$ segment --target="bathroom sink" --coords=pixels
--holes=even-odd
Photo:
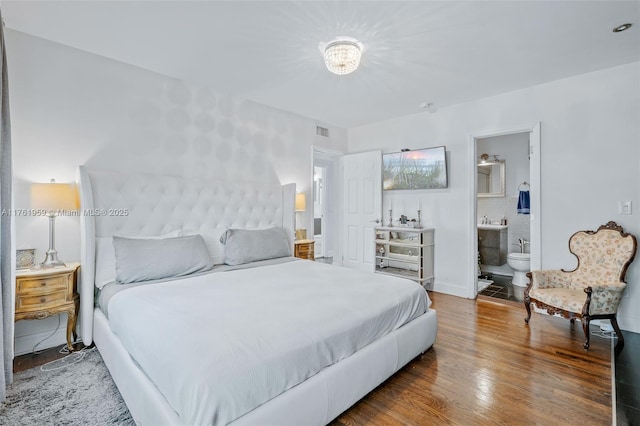
[[[508,225],[488,224],[478,224],[477,227],[481,230],[498,230],[507,229],[508,227]]]

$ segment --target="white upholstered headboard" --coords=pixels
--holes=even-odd
[[[114,235],[139,236],[152,236],[180,230],[187,234],[200,233],[212,250],[222,252],[222,247],[218,240],[221,233],[228,228],[254,229],[281,226],[287,231],[293,244],[295,184],[284,185],[237,182],[184,178],[172,176],[91,171],[80,165],[77,174],[81,205],[81,257],[80,314],[82,338],[86,346],[93,340],[93,322],[96,249],[96,237],[110,237]]]

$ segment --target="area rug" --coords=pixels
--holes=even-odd
[[[0,425],[135,425],[127,408],[98,351],[94,348],[83,353],[73,353],[64,358],[40,367],[33,368],[14,375],[14,383],[9,386],[6,403],[0,405]]]

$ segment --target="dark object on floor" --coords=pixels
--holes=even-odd
[[[637,353],[640,353],[640,334],[626,331],[622,331],[626,342],[627,350],[618,353],[614,358],[615,368],[616,404],[617,424],[621,426],[624,425],[640,425],[640,358]]]
[[[625,276],[628,267],[634,259],[637,247],[636,237],[624,232],[623,228],[612,221],[599,227],[597,231],[578,231],[569,238],[569,250],[578,258],[578,266],[574,271],[556,270],[540,270],[527,273],[530,282],[525,291],[524,303],[527,311],[526,324],[531,319],[531,303],[551,314],[560,314],[574,323],[576,317],[581,319],[586,340],[583,346],[588,350],[590,341],[589,323],[593,319],[609,319],[618,337],[617,352],[624,346],[624,340],[616,319],[618,306],[626,285]]]

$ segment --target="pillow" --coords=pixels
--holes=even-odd
[[[101,289],[107,284],[116,280],[116,260],[112,237],[96,237],[96,257],[95,280],[95,286]],[[158,236],[122,236],[126,238],[137,239],[159,239],[177,237],[182,235],[181,229]]]
[[[220,242],[225,245],[224,254],[224,262],[228,265],[237,265],[262,260],[291,256],[291,251],[290,240],[283,228],[277,227],[257,230],[235,229],[228,229],[221,235]]]
[[[203,239],[199,234],[194,236],[160,239],[135,239],[119,237],[113,237],[113,245],[115,250],[116,266],[116,282],[121,284],[159,279],[186,276],[192,273],[210,270],[213,266]]]

